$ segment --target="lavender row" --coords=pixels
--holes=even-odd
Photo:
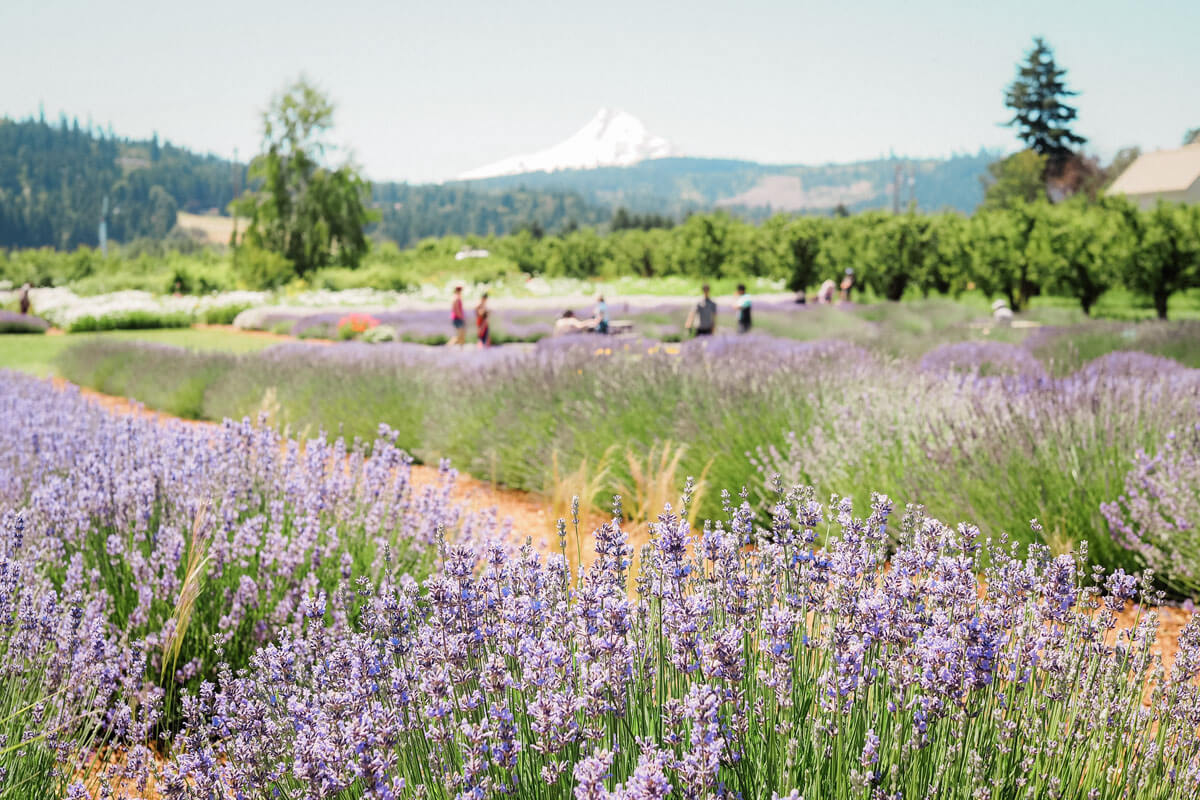
[[[468,514],[452,499],[456,475],[446,464],[430,485],[415,484],[410,460],[385,425],[370,444],[320,436],[303,443],[246,421],[210,427],[111,413],[73,390],[6,372],[0,374],[0,506],[4,547],[0,568],[0,676],[12,715],[4,721],[43,735],[60,778],[81,767],[70,760],[102,741],[142,747],[179,726],[181,691],[214,676],[218,662],[245,666],[256,649],[284,631],[301,631],[306,599],[356,574],[372,579],[389,569],[426,574],[442,536],[471,542],[505,538],[508,531],[489,514]],[[5,775],[29,763],[26,752],[0,746],[0,797],[7,786]]]
[[[748,503],[726,500],[726,516],[694,535],[685,500],[659,517],[636,563],[619,512],[595,534],[595,561],[573,576],[562,553],[544,558],[527,546],[516,553],[448,544],[435,574],[420,584],[401,578],[356,581],[308,600],[306,626],[261,649],[246,672],[228,670],[186,701],[187,720],[162,784],[169,798],[268,797],[471,798],[978,798],[982,797],[1185,798],[1200,796],[1200,693],[1200,619],[1186,625],[1170,666],[1156,654],[1157,613],[1145,607],[1148,582],[1131,574],[1088,571],[1083,551],[1054,556],[1042,545],[1020,555],[1005,539],[985,540],[973,525],[945,526],[914,506],[897,515],[889,498],[875,495],[868,515],[857,517],[848,498],[818,504],[809,490],[779,492],[766,531],[756,532]]]

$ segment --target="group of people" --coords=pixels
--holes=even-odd
[[[835,292],[839,292],[839,303],[848,303],[851,299],[851,293],[855,284],[855,277],[853,268],[847,268],[841,281],[840,286],[831,279],[825,280],[817,291],[816,302],[820,304],[832,304]],[[807,304],[807,297],[805,291],[801,289],[796,293],[795,303],[800,304]]]
[[[592,317],[586,318],[577,317],[571,309],[565,310],[555,324],[554,334],[558,335],[582,332],[610,333],[610,324],[607,305],[604,298],[600,294]],[[690,312],[684,327],[696,336],[710,336],[716,331],[717,305],[712,298],[709,285],[705,283],[702,287],[702,298]],[[738,333],[748,333],[751,327],[751,301],[744,284],[738,284],[737,289],[737,299],[736,306],[737,320],[736,324]]]
[[[607,303],[603,295],[599,295],[592,316],[585,318],[577,317],[573,310],[567,309],[554,323],[554,336],[588,331],[607,335],[610,331],[610,321]],[[717,305],[712,298],[709,285],[705,283],[702,287],[702,298],[690,311],[684,327],[696,336],[709,336],[715,333],[717,320]],[[465,345],[466,318],[463,300],[463,286],[455,285],[451,311],[451,321],[454,331],[453,344],[460,346]],[[736,290],[736,328],[738,333],[748,333],[752,327],[751,301],[744,284],[738,284]],[[492,343],[489,322],[488,293],[483,293],[475,309],[475,320],[478,345],[482,347],[490,347]]]
[[[466,319],[462,295],[464,288],[460,285],[456,285],[454,289],[454,298],[452,303],[451,318],[454,333],[453,344],[460,346],[465,344]],[[492,346],[490,327],[490,311],[487,304],[488,294],[484,292],[475,308],[475,321],[478,346],[482,348]]]
[[[607,304],[603,295],[599,295],[593,315],[588,318],[577,317],[571,309],[566,309],[555,323],[554,330],[554,336],[582,332],[594,332],[604,334],[609,333],[610,323]]]
[[[709,284],[703,284],[702,289],[702,298],[689,313],[684,327],[696,336],[709,336],[715,333],[717,317],[717,306],[711,296]],[[752,326],[751,301],[744,284],[738,284],[736,288],[736,329],[739,334],[748,333]]]

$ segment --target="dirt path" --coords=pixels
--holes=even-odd
[[[499,521],[510,520],[515,541],[521,543],[528,538],[543,554],[558,550],[555,529],[556,519],[548,501],[531,493],[501,488],[460,472],[453,497],[469,511],[483,511],[495,509]],[[150,409],[127,398],[103,394],[90,389],[79,387],[81,394],[112,413],[134,414],[163,422],[176,421],[192,425],[216,427],[216,423],[184,419]],[[1190,610],[1173,606],[1163,606],[1158,609],[1161,619],[1158,635],[1158,644],[1168,668],[1173,661],[1178,650],[1177,639],[1179,633],[1193,615]],[[420,487],[436,484],[439,479],[437,468],[414,464],[412,470],[413,482]],[[599,517],[582,521],[580,527],[583,538],[581,546],[586,564],[591,550],[591,532],[605,520]],[[630,525],[630,542],[636,550],[648,540],[648,531]],[[1120,616],[1119,623],[1122,627],[1132,625],[1137,612],[1128,607]],[[567,547],[569,560],[575,568],[575,544],[573,536]],[[74,385],[60,378],[54,378],[54,385],[60,389]]]

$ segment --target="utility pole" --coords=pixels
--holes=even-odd
[[[105,195],[102,202],[102,208],[98,231],[99,245],[103,257],[107,258],[107,220],[109,200],[107,195]]]
[[[893,192],[893,212],[898,215],[900,212],[900,191],[902,171],[902,166],[901,161],[897,160],[894,167]]]

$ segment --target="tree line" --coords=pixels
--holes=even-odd
[[[100,220],[106,220],[108,237],[127,243],[141,237],[164,239],[175,226],[177,210],[199,211],[226,205],[232,198],[235,166],[219,158],[200,156],[154,138],[146,141],[128,140],[63,117],[54,125],[41,118],[18,121],[0,119],[0,247],[54,247],[62,250],[97,243]],[[103,214],[105,197],[108,201],[108,215]]]
[[[1159,317],[1166,317],[1169,296],[1200,285],[1200,207],[1165,203],[1145,212],[1124,198],[1106,198],[1093,204],[1080,197],[1060,204],[1019,202],[973,215],[869,212],[832,218],[777,215],[757,226],[723,213],[693,215],[671,229],[632,229],[601,235],[591,228],[538,240],[524,232],[483,243],[531,274],[584,278],[614,275],[724,277],[762,277],[784,281],[790,290],[809,289],[852,268],[858,284],[891,301],[909,294],[957,294],[976,287],[990,296],[1004,297],[1015,311],[1027,307],[1031,299],[1044,293],[1075,298],[1087,314],[1107,290],[1122,286],[1152,301]]]

